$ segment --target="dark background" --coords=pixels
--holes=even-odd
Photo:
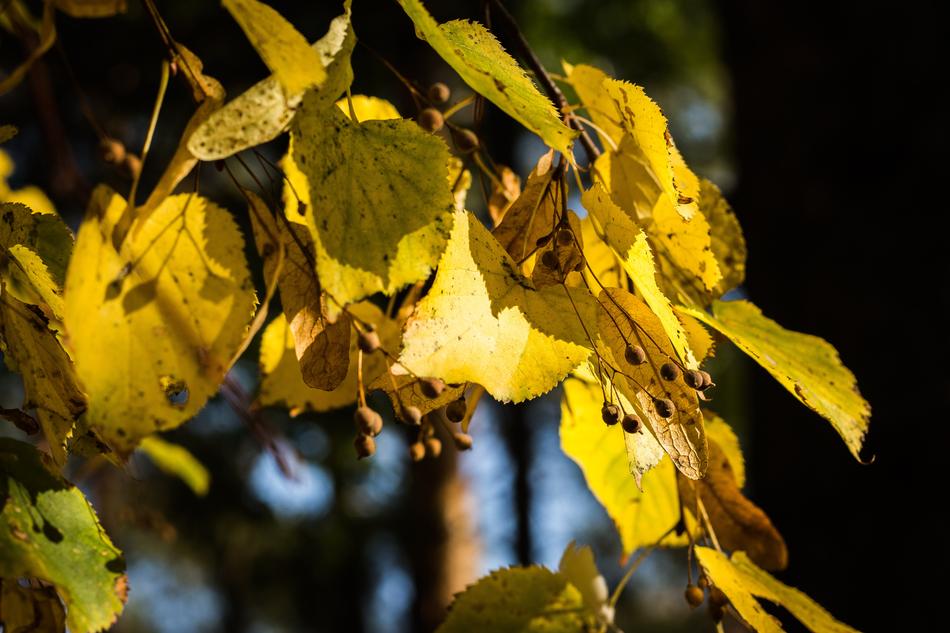
[[[935,3],[903,2],[872,9],[873,3],[525,0],[508,3],[550,70],[559,71],[559,61],[588,62],[646,87],[668,114],[674,134],[694,169],[723,185],[743,225],[750,251],[745,292],[768,315],[788,328],[821,335],[836,346],[873,408],[867,467],[852,459],[829,425],[801,406],[762,370],[724,351],[723,372],[737,384],[724,396],[728,419],[740,428],[749,468],[750,496],[773,517],[789,544],[792,565],[779,577],[809,593],[840,619],[865,631],[935,630],[947,557],[942,549],[949,379],[943,364],[947,351],[946,174],[945,25]],[[141,591],[170,598],[130,609],[119,625],[125,631],[177,631],[424,630],[430,627],[442,559],[436,544],[459,543],[434,519],[455,489],[455,458],[409,467],[401,449],[369,466],[352,462],[347,413],[315,419],[268,412],[271,428],[304,465],[318,462],[337,493],[320,515],[288,518],[248,489],[262,450],[219,402],[174,436],[212,469],[213,492],[203,500],[150,470],[94,472],[84,483],[130,563],[188,558],[190,567],[138,566]],[[18,164],[12,183],[41,185],[75,227],[92,184],[105,180],[125,192],[128,180],[98,158],[98,137],[80,107],[79,85],[99,126],[134,149],[142,145],[164,51],[140,5],[133,0],[126,17],[84,22],[59,16],[60,42],[20,87],[0,99],[0,122],[18,125],[21,134],[4,147]],[[489,407],[474,453],[461,462],[462,480],[489,476],[498,505],[480,509],[481,561],[475,567],[550,560],[565,545],[551,534],[593,543],[612,583],[617,578],[617,541],[595,503],[567,500],[568,510],[547,510],[553,495],[586,494],[554,485],[562,476],[577,482],[580,473],[556,452],[556,399],[525,407]],[[202,57],[206,70],[236,94],[267,73],[239,30],[216,2],[158,2],[173,34]],[[393,1],[354,0],[357,36],[422,85],[441,79],[464,91],[430,49],[412,37],[412,26]],[[675,554],[650,567],[621,604],[620,623],[629,630],[710,630],[704,617],[658,608],[646,586],[656,584],[677,600],[683,584]],[[525,173],[539,150],[508,118],[489,107],[482,129],[494,158]],[[181,84],[172,81],[141,191],[156,177],[193,105]],[[409,117],[414,109],[407,93],[366,47],[356,48],[354,91],[388,97]],[[272,2],[311,39],[320,36],[338,3]],[[243,213],[242,205],[229,181],[203,170],[203,193]],[[438,18],[482,17],[478,1],[432,2],[428,5]],[[11,70],[24,52],[5,32],[0,41],[1,67]],[[551,516],[570,519],[581,533],[552,532]],[[175,605],[187,604],[206,618],[177,616]],[[253,389],[254,359],[237,368]],[[483,206],[475,185],[468,200],[473,209]],[[283,149],[280,140],[268,152],[275,159]]]

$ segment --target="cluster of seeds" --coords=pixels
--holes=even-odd
[[[707,608],[710,618],[716,623],[721,622],[725,614],[725,610],[729,603],[727,596],[718,587],[712,586],[707,577],[703,574],[699,579],[697,585],[688,584],[685,591],[685,599],[691,608],[696,608],[701,605],[704,600],[706,591],[708,591],[708,601]]]

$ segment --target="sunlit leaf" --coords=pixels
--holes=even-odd
[[[272,140],[287,129],[303,99],[305,89],[288,95],[276,75],[272,75],[256,84],[212,114],[187,140],[188,150],[199,159],[208,161],[226,158],[243,150]],[[350,59],[356,40],[350,21],[350,1],[346,0],[343,14],[333,19],[326,35],[312,45],[327,76],[314,98],[324,107],[329,107],[351,84],[353,77]]]
[[[589,610],[599,615],[604,622],[613,622],[614,614],[614,608],[608,604],[609,595],[605,578],[601,575],[595,564],[593,552],[589,546],[577,546],[573,541],[568,544],[563,553],[558,566],[558,572],[563,576],[581,593],[584,603]]]
[[[129,454],[143,436],[175,427],[192,417],[218,389],[244,337],[256,300],[243,252],[244,242],[230,214],[194,193],[171,196],[139,225],[134,225],[117,253],[111,242],[112,229],[127,205],[120,196],[102,186],[95,191],[77,240],[67,276],[65,299],[65,323],[79,378],[90,400],[85,422],[122,456]]]
[[[756,598],[763,598],[784,607],[807,628],[816,633],[857,633],[856,630],[837,620],[827,611],[802,592],[779,581],[752,563],[744,552],[733,552],[731,559],[713,549],[697,546],[696,553],[699,563],[713,584],[724,592],[737,612],[752,629],[760,633],[778,632],[783,630],[778,620],[767,612]]]
[[[397,109],[388,101],[378,97],[359,94],[339,99],[335,104],[346,117],[350,119],[350,105],[356,115],[357,121],[402,119]]]
[[[598,315],[600,334],[606,346],[605,355],[610,355],[613,368],[619,370],[612,378],[617,386],[684,475],[691,479],[700,479],[706,471],[707,455],[703,418],[695,391],[686,385],[680,373],[674,380],[665,380],[660,373],[661,367],[675,357],[675,352],[659,319],[641,299],[621,289],[606,288],[602,291],[599,298],[602,308]],[[625,356],[627,346],[640,346],[646,354],[646,362],[638,365],[631,364]],[[659,399],[672,401],[672,415],[664,418],[659,412]]]
[[[294,123],[291,157],[294,168],[284,165],[299,197],[302,189],[308,191],[305,217],[317,247],[317,273],[329,297],[340,307],[379,291],[390,294],[402,286],[428,277],[446,244],[454,201],[447,179],[448,148],[439,137],[424,132],[416,123],[406,120],[369,120],[354,124],[338,108],[322,109],[308,95]]]
[[[205,466],[190,452],[184,447],[167,441],[156,435],[145,437],[139,446],[139,450],[146,454],[153,463],[162,471],[168,474],[180,478],[197,496],[206,496],[210,486],[210,474]]]
[[[679,359],[690,369],[698,368],[698,360],[690,348],[688,338],[668,299],[657,284],[657,273],[652,250],[643,231],[613,201],[605,190],[598,183],[582,194],[582,203],[600,228],[599,232],[618,256],[622,265],[640,295],[660,321],[666,334],[673,346]]]
[[[451,239],[442,258],[432,287],[407,324],[400,362],[417,375],[437,377],[449,383],[474,382],[483,385],[497,400],[517,402],[535,397],[551,389],[590,354],[590,343],[578,319],[584,319],[590,329],[596,321],[591,297],[578,290],[553,285],[539,290],[517,272],[517,266],[487,230],[470,213],[456,213]]]
[[[47,195],[38,187],[29,185],[16,190],[11,190],[7,181],[14,170],[14,163],[7,152],[0,148],[0,202],[21,203],[36,213],[43,214],[55,213],[55,207]]]
[[[870,407],[859,393],[854,375],[842,364],[837,352],[830,344],[818,337],[787,330],[763,315],[757,307],[748,301],[715,301],[712,306],[712,314],[700,310],[688,309],[683,310],[724,334],[770,373],[801,402],[830,421],[855,457],[860,459],[859,455],[868,426]]]
[[[30,445],[7,438],[0,438],[0,493],[5,500],[2,509],[2,523],[5,529],[0,530],[0,577],[5,579],[36,578],[53,584],[66,607],[68,628],[73,633],[90,633],[109,627],[122,609],[126,598],[125,564],[121,553],[111,542],[99,523],[95,513],[80,491],[46,469],[37,451]]]
[[[525,568],[508,568],[495,571],[481,579],[456,597],[443,624],[437,629],[437,633],[469,633],[473,631],[491,631],[495,633],[573,633],[597,630],[597,617],[584,603],[581,593],[561,574],[539,566]]]
[[[426,41],[459,75],[471,88],[485,97],[531,131],[539,135],[549,146],[562,153],[568,154],[570,144],[576,133],[566,126],[551,103],[538,89],[525,72],[503,48],[493,34],[480,24],[463,20],[456,20],[439,25],[431,16],[419,0],[397,0],[415,25],[417,35]]]
[[[223,4],[239,24],[258,53],[283,87],[287,95],[298,94],[311,87],[318,87],[326,80],[327,74],[318,52],[309,45],[305,37],[301,34],[279,13],[267,5],[256,0],[223,0]]]

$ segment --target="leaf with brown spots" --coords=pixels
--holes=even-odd
[[[690,479],[699,479],[704,475],[707,465],[707,446],[702,414],[699,408],[696,392],[685,384],[681,374],[673,381],[662,379],[659,368],[676,358],[676,354],[659,319],[641,299],[622,289],[605,288],[598,297],[601,308],[597,319],[605,357],[609,356],[612,367],[619,370],[612,378],[617,387],[628,400],[682,473]],[[640,346],[646,354],[647,361],[640,365],[632,365],[624,356],[628,345]],[[674,405],[671,418],[664,418],[657,411],[656,399],[670,399]]]

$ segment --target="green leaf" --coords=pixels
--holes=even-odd
[[[126,200],[104,187],[96,189],[79,233],[67,276],[65,299],[65,324],[78,374],[90,402],[85,421],[94,432],[121,456],[127,456],[144,436],[178,426],[195,415],[219,388],[243,341],[257,300],[244,256],[244,242],[231,214],[196,194],[172,195],[147,217],[134,223],[117,253],[111,239],[115,225],[127,207]]]
[[[280,83],[288,95],[298,94],[309,88],[320,86],[326,79],[327,75],[318,52],[309,46],[307,40],[284,18],[272,8],[256,0],[223,0],[223,4],[239,24],[254,47]]]
[[[202,497],[206,495],[210,486],[210,474],[207,469],[193,454],[183,447],[165,440],[156,435],[152,435],[143,439],[139,447],[159,469],[166,473],[177,477],[183,481],[197,496]]]
[[[525,568],[510,568],[498,570],[484,577],[457,596],[450,608],[448,616],[436,633],[469,633],[475,631],[490,631],[494,633],[574,633],[598,630],[597,617],[584,603],[581,593],[563,575],[539,566]]]
[[[576,133],[565,125],[551,103],[538,89],[525,72],[503,48],[493,34],[480,24],[463,20],[457,20],[438,25],[419,0],[397,0],[415,25],[417,35],[426,41],[459,75],[471,88],[485,97],[531,131],[539,135],[546,144],[563,154],[570,155],[569,147]]]
[[[810,630],[816,633],[858,633],[854,629],[838,621],[827,611],[802,592],[779,581],[753,564],[743,552],[733,552],[731,559],[719,552],[705,547],[696,547],[696,553],[699,563],[713,584],[724,592],[738,613],[755,632],[769,633],[783,630],[778,620],[766,612],[755,597],[764,598],[785,608]]]
[[[519,402],[542,394],[553,388],[590,355],[590,343],[581,324],[582,319],[594,336],[595,302],[586,291],[555,286],[538,289],[517,271],[517,265],[479,221],[468,212],[455,213],[455,224],[432,287],[407,323],[403,339],[404,348],[399,361],[415,375],[437,377],[449,383],[474,382],[481,385],[497,400]]]
[[[869,423],[870,407],[858,390],[855,377],[841,362],[837,352],[829,343],[818,337],[787,330],[763,315],[755,305],[747,301],[717,301],[712,304],[712,314],[700,310],[679,308],[684,312],[693,316],[724,334],[770,373],[801,402],[830,421],[854,456],[858,458]]]
[[[99,523],[93,510],[79,490],[48,471],[41,462],[40,454],[30,445],[7,438],[0,438],[0,492],[5,500],[0,518],[4,525],[0,532],[0,577],[5,579],[36,578],[53,584],[66,606],[68,627],[72,633],[89,633],[110,627],[124,606],[127,585],[122,554],[111,542]]]
[[[258,83],[213,113],[188,138],[187,147],[195,157],[207,161],[222,159],[254,146],[270,141],[286,130],[304,98],[305,89],[288,95],[277,76],[272,75]],[[326,79],[316,93],[316,99],[327,108],[352,84],[353,76],[350,59],[356,40],[350,21],[350,0],[345,1],[343,14],[333,19],[326,35],[312,45],[312,49],[317,53],[321,67],[326,69]]]
[[[291,151],[285,168],[297,194],[306,202],[306,223],[310,228],[317,252],[317,273],[329,297],[340,307],[380,291],[390,294],[406,284],[427,278],[442,252],[450,229],[454,201],[448,181],[448,148],[440,138],[425,132],[414,122],[400,119],[351,122],[337,107],[323,108],[312,94],[307,96],[294,122]]]

